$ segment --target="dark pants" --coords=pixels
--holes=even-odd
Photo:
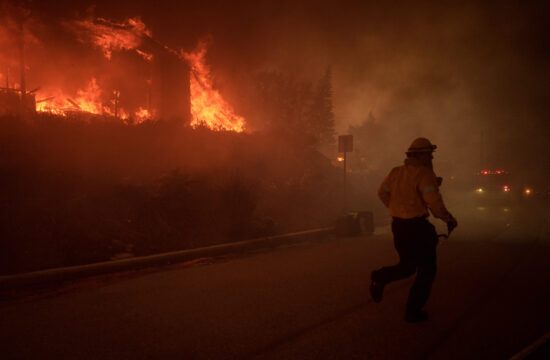
[[[407,312],[415,312],[420,311],[428,299],[433,282],[435,278],[436,270],[436,248],[438,241],[437,235],[434,227],[424,216],[419,218],[407,219],[393,218],[392,225],[392,230],[394,237],[394,244],[400,259],[399,263],[393,266],[388,266],[372,272],[372,280],[384,284],[409,277],[415,273],[417,273],[415,281],[410,291],[407,303]]]

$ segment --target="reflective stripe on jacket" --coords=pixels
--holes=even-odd
[[[416,159],[406,159],[404,165],[393,168],[389,174],[382,183],[378,191],[379,197],[389,210],[391,216],[404,219],[427,216],[429,209],[435,217],[447,222],[451,220],[452,216],[447,210],[444,204],[438,187],[435,173],[428,167],[419,165]]]

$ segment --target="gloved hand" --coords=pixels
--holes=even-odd
[[[449,236],[450,235],[452,231],[456,228],[458,224],[456,219],[455,218],[451,216],[451,221],[450,219],[447,223],[447,228]]]

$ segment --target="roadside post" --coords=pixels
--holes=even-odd
[[[343,162],[344,175],[343,180],[344,190],[343,188],[344,196],[344,212],[348,211],[347,210],[347,183],[346,179],[347,175],[347,153],[353,151],[353,135],[340,135],[338,138],[338,151],[343,154],[344,161]]]

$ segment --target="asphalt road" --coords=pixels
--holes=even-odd
[[[481,219],[462,223],[450,239],[442,241],[438,249],[438,273],[431,297],[426,307],[431,319],[423,323],[410,324],[403,321],[405,301],[412,279],[388,285],[381,304],[373,303],[368,294],[369,274],[373,269],[397,261],[388,228],[378,228],[375,235],[349,238],[334,238],[225,257],[143,272],[101,277],[75,283],[39,296],[25,297],[0,303],[1,359],[506,359],[550,331],[550,229],[542,216],[522,220],[504,218],[490,223]]]

